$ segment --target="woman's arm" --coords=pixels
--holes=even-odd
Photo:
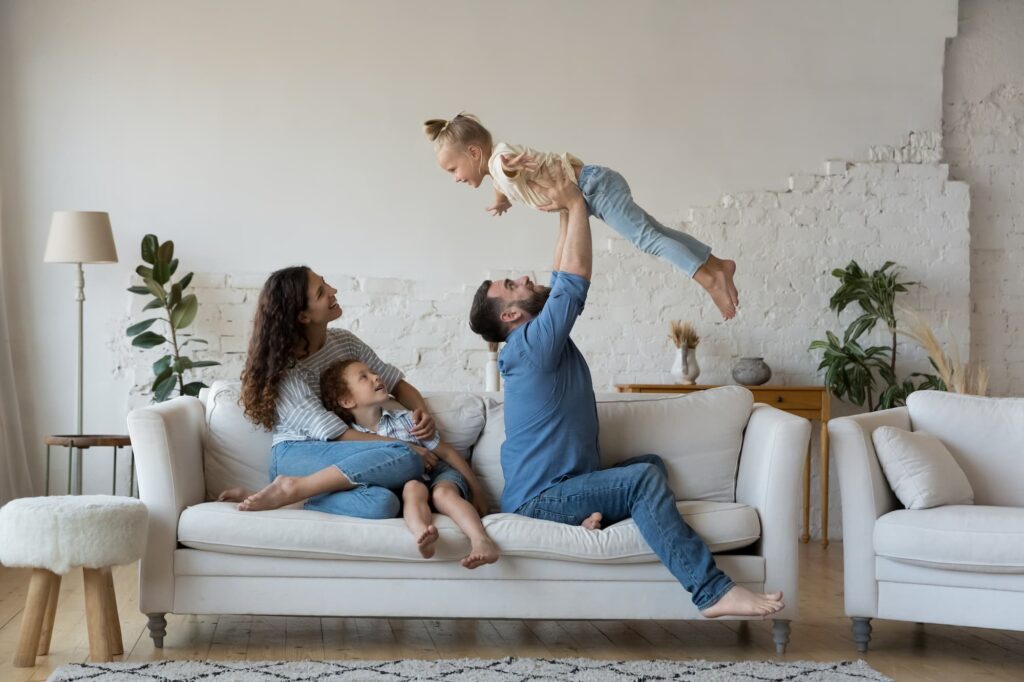
[[[417,389],[403,379],[396,384],[393,390],[394,397],[405,407],[413,412],[414,427],[410,434],[422,441],[429,441],[434,437],[436,430],[434,421],[428,410],[424,399]]]

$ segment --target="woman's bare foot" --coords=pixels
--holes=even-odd
[[[248,497],[254,494],[254,491],[248,489],[243,487],[234,487],[223,491],[219,496],[218,494],[218,501],[227,502],[242,502]]]
[[[473,569],[480,566],[496,562],[500,556],[500,551],[496,544],[489,538],[485,538],[478,541],[472,542],[470,554],[463,558],[460,563],[464,567],[468,569]]]
[[[245,498],[238,506],[239,511],[257,511],[277,509],[301,500],[304,496],[298,490],[296,477],[278,475],[273,482],[261,490]]]
[[[584,528],[591,530],[600,530],[603,516],[600,512],[594,512],[580,524]]]
[[[715,618],[725,616],[739,616],[763,618],[775,613],[784,608],[783,596],[782,592],[768,593],[755,593],[739,585],[734,585],[721,599],[712,606],[702,611],[702,615],[706,618]]]
[[[693,278],[708,292],[716,306],[720,311],[724,319],[729,320],[735,316],[737,307],[739,303],[738,292],[734,283],[734,277],[736,269],[736,261],[720,259],[711,254],[707,261],[698,269]]]
[[[433,557],[436,551],[435,544],[439,537],[439,532],[433,524],[427,526],[424,530],[416,539],[417,548],[423,558],[428,559]]]

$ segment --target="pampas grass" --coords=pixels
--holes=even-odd
[[[957,343],[952,343],[952,355],[946,355],[941,344],[928,323],[918,313],[904,309],[901,312],[909,319],[909,331],[900,329],[898,333],[908,337],[917,342],[927,353],[942,380],[950,392],[983,396],[987,394],[988,378],[988,370],[983,366],[962,362]]]
[[[676,320],[670,322],[670,331],[669,338],[677,348],[683,348],[684,346],[691,349],[696,348],[700,341],[700,337],[697,334],[694,327],[691,323]]]

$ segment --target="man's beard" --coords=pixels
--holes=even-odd
[[[550,288],[538,285],[528,298],[517,302],[516,305],[532,317],[539,315],[550,295]]]

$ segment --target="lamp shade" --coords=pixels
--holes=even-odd
[[[51,263],[114,263],[118,260],[108,213],[104,212],[69,211],[54,211],[43,262]]]

